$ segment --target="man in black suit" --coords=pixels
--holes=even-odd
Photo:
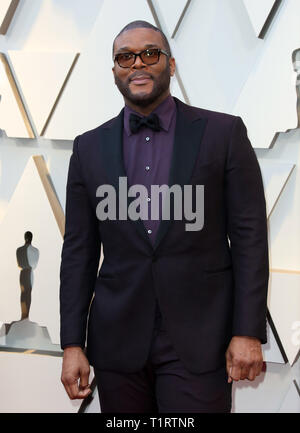
[[[125,106],[118,116],[98,127],[75,137],[67,181],[66,221],[61,268],[61,345],[64,350],[62,381],[70,398],[85,398],[90,392],[88,381],[90,365],[94,367],[102,412],[230,412],[232,380],[253,379],[260,374],[263,363],[261,344],[266,343],[267,288],[269,275],[266,208],[261,174],[255,153],[248,139],[245,125],[240,117],[189,106],[170,95],[170,77],[174,75],[175,65],[167,39],[159,29],[144,21],[136,21],[125,27],[114,40],[113,51],[115,83],[124,97]],[[179,207],[178,197],[172,194],[169,219],[162,214],[162,198],[159,202],[159,218],[134,218],[134,211],[157,210],[157,202],[153,204],[152,185],[176,186],[186,193],[187,205],[203,213],[203,221],[188,225],[187,207]],[[139,191],[148,193],[133,200],[135,190],[127,189],[138,186]],[[129,202],[127,218],[124,217],[124,192]],[[98,273],[101,243],[103,247],[104,260]],[[183,188],[192,184],[190,196]],[[111,188],[104,197],[103,186]],[[199,207],[200,191],[205,192]],[[117,217],[113,205],[119,210]]]

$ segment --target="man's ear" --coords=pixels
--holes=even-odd
[[[175,58],[173,57],[172,56],[169,60],[170,70],[170,75],[173,76],[174,76],[176,68]]]

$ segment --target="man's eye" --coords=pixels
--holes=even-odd
[[[146,56],[149,57],[151,57],[156,56],[157,52],[157,50],[147,50],[146,52]]]
[[[133,54],[131,53],[123,53],[119,55],[119,59],[124,60],[128,60],[132,58],[133,56]]]

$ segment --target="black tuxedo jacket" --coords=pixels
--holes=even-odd
[[[266,343],[266,326],[267,292],[269,272],[266,207],[261,173],[255,153],[248,139],[246,127],[240,117],[189,106],[174,97],[177,107],[176,128],[169,180],[169,185],[178,184],[204,185],[204,225],[200,231],[185,231],[185,224],[191,221],[171,218],[161,221],[154,248],[151,243],[142,220],[111,220],[101,221],[97,218],[96,208],[100,198],[95,196],[98,185],[113,184],[118,193],[119,176],[126,176],[122,154],[123,112],[106,123],[75,138],[68,172],[66,206],[66,220],[60,277],[61,346],[74,345],[85,346],[87,332],[87,357],[93,367],[123,372],[136,372],[144,367],[149,352],[154,320],[156,297],[160,307],[168,334],[180,359],[189,371],[197,374],[215,369],[225,364],[225,352],[232,336],[237,335],[258,337],[262,343]],[[99,262],[101,242],[103,246],[104,260],[99,271]]]

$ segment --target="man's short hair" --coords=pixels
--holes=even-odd
[[[165,50],[167,51],[170,56],[172,56],[172,55],[169,43],[166,36],[165,35],[159,28],[146,21],[141,20],[137,20],[132,22],[131,22],[124,27],[118,34],[115,38],[113,44],[113,54],[114,52],[114,47],[116,39],[124,32],[128,30],[130,30],[138,28],[148,28],[158,32],[161,34],[163,41]]]

